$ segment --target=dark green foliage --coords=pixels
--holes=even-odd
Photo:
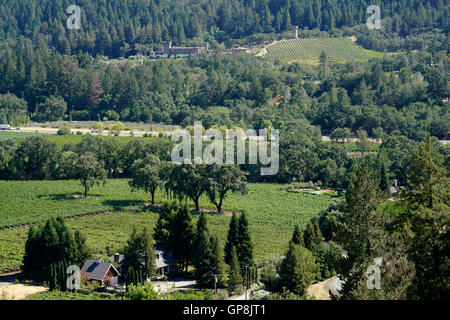
[[[386,192],[389,191],[389,187],[390,187],[388,174],[384,161],[381,165],[380,174],[380,181],[379,186],[381,190]]]
[[[152,204],[155,204],[155,193],[158,188],[162,188],[164,183],[161,172],[162,166],[161,162],[158,157],[153,155],[149,155],[145,158],[136,160],[133,164],[130,171],[131,171],[133,179],[129,183],[130,187],[131,185],[132,190],[141,189],[151,194],[151,198]]]
[[[141,233],[137,233],[136,229],[134,229],[126,245],[123,250],[124,258],[123,267],[125,271],[131,268],[138,274],[137,278],[132,279],[141,283],[144,278],[150,277],[156,273],[156,269],[154,253],[154,241],[146,227]]]
[[[56,290],[57,286],[57,282],[55,268],[55,264],[52,263],[50,266],[50,271],[49,286],[49,290],[51,291]]]
[[[306,229],[303,234],[303,240],[305,247],[311,250],[312,246],[320,244],[323,240],[323,239],[317,219],[313,219],[308,222]]]
[[[53,218],[48,220],[45,225],[30,228],[27,240],[25,246],[25,255],[23,261],[23,276],[27,279],[31,279],[41,281],[50,279],[51,265],[54,264],[53,272],[61,283],[63,275],[67,279],[66,269],[62,270],[57,267],[65,261],[67,266],[71,264],[79,265],[83,265],[88,256],[88,251],[85,243],[85,239],[79,232],[77,237],[66,226],[62,218]]]
[[[336,275],[336,270],[341,261],[343,252],[342,247],[332,241],[327,242],[322,242],[318,245],[314,244],[312,247],[311,251],[315,258],[320,271],[319,272],[317,280],[322,281],[330,278]]]
[[[206,171],[205,165],[182,164],[182,165],[173,167],[166,185],[166,189],[174,194],[178,198],[181,200],[186,197],[192,200],[195,205],[196,211],[200,211],[199,203],[199,199],[206,190],[207,184],[207,177],[208,175]]]
[[[75,164],[75,170],[76,174],[79,178],[81,183],[84,188],[84,196],[86,199],[89,189],[93,187],[91,186],[98,185],[101,183],[105,184],[106,182],[107,174],[103,164],[97,160],[94,154],[90,152],[87,152],[81,155]]]
[[[305,296],[307,289],[317,277],[318,267],[315,262],[315,258],[309,250],[299,245],[290,245],[285,258],[281,263],[279,272],[280,278],[280,286],[299,296]]]
[[[197,285],[202,288],[215,288],[215,277],[217,277],[217,286],[221,286],[224,285],[224,254],[220,245],[218,238],[210,235],[207,226],[206,216],[202,213],[197,223],[197,227],[193,249],[193,257],[192,261],[195,268],[194,276],[197,282]]]
[[[214,283],[214,279],[212,277],[212,273],[210,268],[211,264],[212,250],[209,236],[204,230],[201,235],[197,235],[196,247],[194,249],[196,252],[196,258],[193,264],[195,268],[194,277],[199,287],[204,288],[210,287],[210,283]]]
[[[236,249],[238,257],[239,263],[240,263],[242,272],[244,273],[244,267],[252,267],[254,263],[253,254],[253,245],[250,234],[247,217],[244,210],[242,212],[238,220],[237,230],[236,245]]]
[[[241,267],[239,263],[238,258],[236,251],[236,250],[233,246],[231,252],[231,257],[230,268],[227,286],[228,286],[228,291],[232,294],[238,294],[242,293],[242,287],[243,281],[241,273]]]
[[[185,267],[186,271],[188,270],[188,264],[192,257],[192,244],[194,240],[194,231],[192,223],[192,218],[189,210],[187,205],[181,206],[172,220],[169,227],[169,240],[170,246],[165,249],[173,250],[173,254],[178,258],[181,264]]]
[[[421,143],[417,152],[413,154],[411,161],[411,167],[408,177],[408,189],[404,196],[408,204],[406,222],[411,231],[408,238],[410,245],[410,258],[414,261],[416,274],[411,292],[411,297],[422,299],[448,299],[450,292],[448,259],[449,255],[449,233],[448,228],[450,220],[449,199],[450,191],[448,174],[443,166],[443,159],[438,153],[436,148],[432,144],[429,136]]]
[[[239,167],[232,165],[219,165],[213,164],[206,167],[207,176],[206,180],[206,192],[210,200],[216,207],[220,214],[222,210],[223,201],[229,192],[239,192],[245,195],[248,191],[246,184],[246,179],[245,174],[241,171]]]
[[[235,248],[237,244],[238,232],[238,218],[235,212],[233,214],[230,220],[228,232],[227,239],[224,251],[225,253],[225,262],[229,265],[231,264],[232,258],[232,250],[234,246]]]
[[[341,279],[345,279],[341,292],[341,299],[351,299],[356,298],[356,289],[360,287],[365,280],[365,273],[369,265],[373,264],[373,259],[377,258],[382,253],[383,225],[382,214],[378,210],[383,198],[379,189],[379,181],[378,176],[375,170],[371,168],[367,161],[363,160],[355,166],[354,170],[350,176],[350,180],[346,195],[346,206],[345,211],[341,219],[341,226],[339,230],[337,238],[339,243],[346,249],[348,258],[343,259],[338,269]]]
[[[54,168],[57,166],[57,156],[58,152],[55,144],[41,137],[31,137],[24,140],[19,146],[15,152],[13,162],[15,166],[16,174],[19,179],[28,179],[39,180],[52,177]]]
[[[155,240],[159,241],[163,244],[165,248],[170,248],[171,245],[170,240],[170,236],[172,224],[173,219],[177,213],[178,207],[175,203],[166,203],[163,207],[159,214],[158,220],[156,224],[154,232],[154,236]]]
[[[303,236],[303,232],[301,231],[299,226],[297,225],[294,229],[293,235],[291,240],[291,244],[292,243],[296,245],[300,245],[305,246]]]

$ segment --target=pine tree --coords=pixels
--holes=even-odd
[[[280,284],[291,292],[302,297],[306,296],[306,291],[315,279],[319,270],[315,262],[315,259],[312,253],[307,249],[298,245],[290,245],[289,249],[280,266]]]
[[[448,190],[445,186],[448,182],[444,166],[442,157],[439,153],[437,147],[432,144],[430,135],[428,135],[425,140],[419,146],[419,150],[413,154],[411,161],[411,167],[407,179],[408,188],[404,196],[412,206],[425,206],[431,209],[437,203],[449,197]]]
[[[345,281],[340,292],[342,300],[355,298],[354,291],[358,288],[364,287],[366,291],[368,286],[361,286],[366,279],[366,272],[368,267],[373,264],[373,260],[378,257],[382,253],[383,223],[383,217],[378,209],[383,200],[379,190],[379,181],[377,172],[373,170],[367,160],[363,160],[362,162],[357,164],[355,168],[351,173],[349,179],[349,184],[346,194],[346,207],[343,215],[341,219],[341,225],[336,238],[339,243],[346,248],[347,256],[338,267],[340,278]]]
[[[412,231],[408,235],[410,259],[414,262],[416,275],[411,292],[413,299],[447,299],[450,295],[450,286],[448,272],[449,235],[450,211],[448,203],[450,196],[450,185],[442,158],[437,149],[431,142],[429,134],[420,145],[418,151],[412,155],[410,172],[407,177],[408,188],[404,196],[407,202],[407,227]]]
[[[243,282],[241,274],[241,270],[236,251],[235,247],[232,247],[231,252],[231,258],[229,275],[228,282],[228,291],[232,294],[238,294],[242,293],[242,284]]]
[[[234,212],[233,214],[230,221],[228,233],[227,238],[227,240],[224,251],[225,251],[225,262],[229,265],[231,264],[231,260],[232,250],[233,247],[237,246],[238,223],[238,219],[236,214]]]

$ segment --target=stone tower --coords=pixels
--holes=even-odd
[[[292,26],[293,39],[298,39],[298,26]]]

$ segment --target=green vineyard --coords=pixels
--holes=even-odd
[[[306,39],[302,39],[284,40],[271,44],[266,47],[267,53],[264,57],[269,58],[318,58],[323,50],[329,58],[339,60],[362,60],[383,55],[377,52],[363,49],[358,46],[349,38],[308,38]]]

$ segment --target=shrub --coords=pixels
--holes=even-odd
[[[69,127],[64,125],[65,126],[63,126],[57,131],[57,135],[70,135],[72,133],[70,128]]]

